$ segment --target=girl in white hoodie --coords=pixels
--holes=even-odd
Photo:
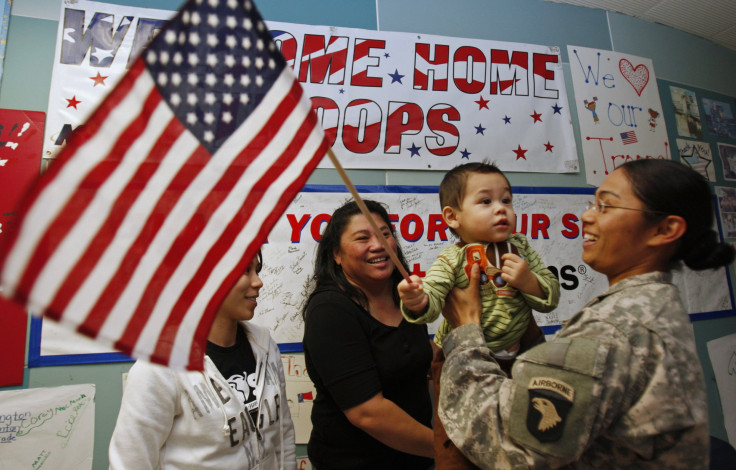
[[[296,469],[294,430],[286,397],[284,372],[278,348],[267,329],[248,323],[253,318],[258,293],[263,284],[258,275],[261,267],[260,252],[225,298],[218,311],[209,335],[203,372],[178,371],[139,360],[130,369],[120,411],[109,449],[109,460],[111,469],[188,469]]]

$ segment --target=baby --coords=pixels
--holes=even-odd
[[[430,268],[425,278],[411,276],[411,283],[404,280],[398,285],[402,312],[407,321],[418,323],[430,323],[437,319],[443,309],[446,296],[454,286],[464,288],[468,286],[470,269],[474,263],[481,264],[482,327],[487,345],[498,360],[511,362],[519,352],[520,341],[529,326],[533,309],[542,312],[552,311],[559,302],[560,288],[558,279],[545,265],[538,254],[531,248],[525,236],[513,233],[515,225],[511,186],[501,170],[487,161],[464,164],[456,167],[448,172],[441,183],[439,193],[443,218],[451,230],[460,238],[459,242],[444,249]],[[440,347],[443,338],[451,328],[444,320],[435,335],[435,343]]]

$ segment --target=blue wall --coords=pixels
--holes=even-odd
[[[566,51],[567,44],[612,50],[653,59],[657,78],[736,97],[736,52],[683,32],[616,13],[537,0],[346,0],[258,0],[257,4],[266,20],[431,34],[561,46],[569,95],[574,97]],[[13,0],[2,83],[0,90],[0,108],[46,111],[61,0]],[[129,369],[130,363],[89,365],[44,367],[25,369],[23,387],[55,386],[76,383],[96,383],[96,399],[94,469],[108,468],[107,445],[115,423],[121,397],[121,374]],[[699,352],[706,376],[712,435],[727,440],[718,392],[706,347],[707,341],[736,332],[736,315],[723,318],[695,321],[694,326]],[[439,184],[442,172],[420,171],[350,170],[349,175],[355,184]],[[577,174],[556,174],[512,173],[508,176],[514,186],[586,186],[584,172]],[[180,0],[110,0],[111,3],[162,9],[177,9]],[[334,170],[317,170],[308,182],[319,184],[342,184]],[[578,125],[573,112],[573,122],[580,150]],[[307,453],[301,445],[299,454]]]

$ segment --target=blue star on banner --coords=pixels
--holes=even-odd
[[[479,126],[475,126],[476,131],[476,135],[479,134],[484,135],[484,130],[485,132],[486,128],[482,127],[482,124],[477,125]]]
[[[399,74],[398,69],[395,69],[395,71],[392,75],[391,73],[388,74],[392,79],[391,83],[400,82],[398,83],[403,84],[401,81],[401,79],[406,75]]]
[[[510,124],[511,118],[509,116],[505,115],[502,119],[505,123],[506,124]]]
[[[561,116],[561,111],[563,108],[559,106],[557,105],[559,104],[556,104],[552,106],[553,110],[553,114],[560,114]]]
[[[411,152],[410,158],[411,157],[415,156],[420,156],[419,153],[419,149],[420,151],[421,147],[417,147],[414,143],[412,143],[412,147],[406,149]]]
[[[462,151],[461,152],[461,159],[469,159],[469,157],[471,154],[472,153],[468,151],[467,148]]]

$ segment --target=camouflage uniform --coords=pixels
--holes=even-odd
[[[493,360],[478,326],[468,325],[453,330],[443,341],[446,361],[442,371],[439,414],[449,436],[467,457],[482,468],[555,468],[567,465],[571,468],[708,469],[709,439],[705,386],[691,325],[669,273],[653,272],[627,278],[594,299],[572,318],[553,339],[519,356],[513,368],[513,380],[507,378]]]

